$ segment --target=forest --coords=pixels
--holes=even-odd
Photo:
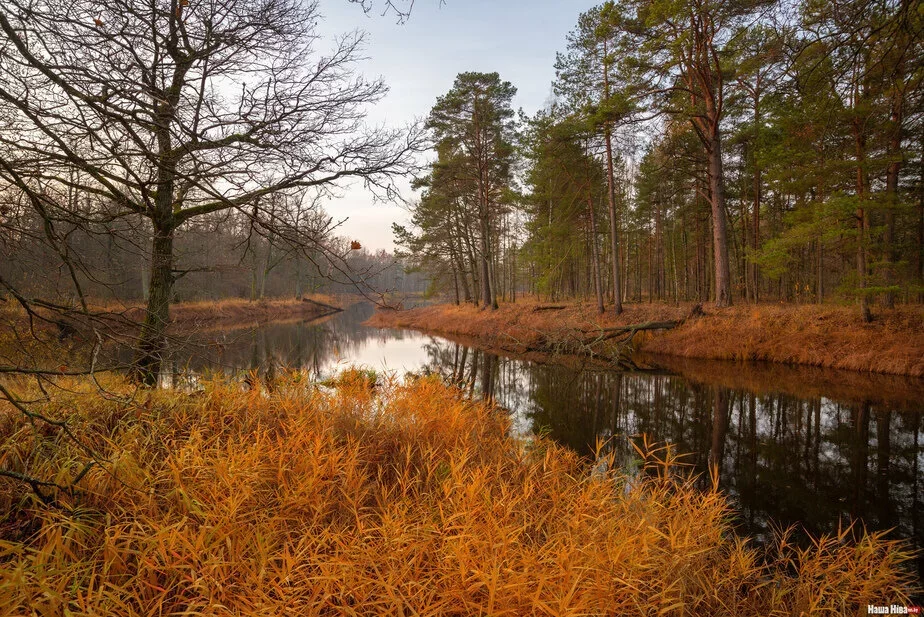
[[[527,0],[42,0],[3,0],[0,4],[0,616],[577,615],[750,616],[918,614],[924,589],[924,445],[924,4],[908,0],[627,0],[577,8]],[[560,42],[542,80],[554,77],[543,105],[519,109],[517,87],[530,77],[487,65]],[[403,209],[391,227],[377,219],[356,235],[349,217],[372,207]],[[371,56],[399,60],[395,90],[363,70]],[[421,91],[428,95],[415,120],[394,113]],[[400,49],[390,49],[358,27],[382,34],[387,19]],[[437,43],[466,65],[440,63]]]
[[[512,108],[515,85],[495,73],[461,73],[426,119],[436,145],[430,171],[416,182],[423,192],[409,226],[395,226],[396,239],[416,265],[433,276],[435,286],[458,301],[490,306],[525,295],[550,300],[594,297],[601,313],[607,303],[619,314],[625,302],[713,300],[718,307],[737,302],[856,303],[868,321],[872,306],[922,302],[924,291],[924,129],[922,122],[922,13],[917,2],[824,0],[799,3],[728,0],[685,3],[641,0],[605,3],[581,15],[556,59],[553,92],[546,107],[531,117]]]

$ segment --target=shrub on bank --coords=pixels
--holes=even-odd
[[[39,435],[13,411],[2,423],[5,438],[0,464],[63,483],[80,471],[88,447],[109,461],[105,468],[94,468],[82,479],[80,494],[58,496],[58,508],[39,508],[21,483],[0,484],[0,509],[8,514],[0,526],[0,614],[71,615],[313,615],[317,614],[468,615],[794,615],[824,611],[850,615],[866,604],[900,603],[908,588],[902,546],[872,534],[853,544],[834,538],[800,550],[782,540],[768,560],[731,531],[727,501],[717,491],[700,491],[665,470],[633,477],[591,466],[571,452],[543,440],[527,443],[509,436],[505,414],[431,378],[370,388],[368,378],[358,371],[337,380],[335,391],[290,376],[269,389],[242,390],[238,383],[210,382],[202,393],[155,392],[129,404],[76,394],[50,411],[69,414],[81,447],[48,430]]]

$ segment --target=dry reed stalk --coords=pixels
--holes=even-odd
[[[242,391],[239,383],[211,381],[202,393],[155,392],[130,404],[101,400],[77,385],[47,412],[69,415],[74,432],[106,458],[114,476],[95,469],[84,478],[82,494],[60,497],[61,509],[40,509],[21,484],[0,483],[0,510],[7,513],[0,526],[0,615],[656,615],[792,615],[825,611],[844,615],[870,603],[900,602],[910,587],[901,565],[908,558],[901,545],[872,534],[852,545],[845,538],[823,539],[810,549],[793,548],[784,534],[768,563],[731,530],[729,504],[717,490],[701,491],[671,470],[671,460],[652,450],[652,465],[635,478],[617,471],[593,472],[577,455],[541,438],[527,443],[510,437],[505,413],[428,377],[401,386],[387,381],[372,387],[368,375],[357,371],[340,377],[335,388],[319,387],[293,372],[271,387]],[[65,481],[76,473],[81,452],[52,433],[38,435],[13,413],[4,417],[0,464]]]

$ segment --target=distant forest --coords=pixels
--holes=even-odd
[[[395,226],[396,239],[414,264],[434,276],[434,285],[457,301],[491,306],[527,293],[543,299],[595,297],[601,312],[607,302],[619,313],[623,302],[714,300],[719,307],[735,302],[857,302],[868,319],[871,306],[921,301],[924,296],[924,131],[922,99],[924,68],[924,14],[919,3],[908,0],[813,0],[797,3],[730,0],[630,0],[605,3],[579,16],[557,61],[551,102],[532,117],[513,111],[514,85],[495,73],[463,73],[437,102],[426,121],[434,142],[434,162],[417,184],[423,190],[409,226]]]
[[[427,290],[428,276],[407,270],[392,254],[385,251],[371,251],[338,234],[336,223],[319,205],[311,203],[303,193],[275,196],[273,200],[287,202],[275,209],[271,203],[261,204],[247,212],[230,211],[205,216],[179,228],[174,241],[175,261],[171,301],[197,301],[242,298],[257,300],[272,297],[300,297],[313,293],[375,293],[388,290],[415,293]],[[101,212],[91,199],[78,204],[75,191],[64,198],[75,200],[62,217],[46,228],[43,218],[33,209],[14,202],[4,208],[6,231],[0,277],[28,297],[53,298],[77,306],[80,298],[77,290],[94,302],[141,302],[149,298],[151,272],[149,255],[154,232],[141,216],[119,216],[107,221],[93,220]],[[262,225],[261,214],[281,216],[283,212],[300,214],[300,221],[292,223],[294,238],[280,231],[274,224]],[[73,213],[82,209],[87,213],[84,220],[73,220]]]

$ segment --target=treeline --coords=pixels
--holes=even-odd
[[[921,87],[924,76],[924,15],[911,0],[824,0],[792,4],[739,0],[607,2],[581,15],[556,63],[553,101],[533,117],[516,117],[511,106],[515,88],[496,74],[463,73],[431,111],[428,124],[435,142],[436,160],[419,185],[423,190],[409,229],[396,228],[397,239],[454,299],[488,305],[526,293],[549,299],[595,296],[602,312],[605,300],[619,312],[623,301],[713,299],[721,307],[735,300],[817,302],[852,299],[869,319],[871,303],[920,302],[924,293],[924,132]]]
[[[294,241],[275,224],[264,224],[260,210],[272,211],[272,207],[217,213],[201,217],[178,230],[173,244],[177,265],[174,270],[173,301],[195,301],[233,298],[300,297],[312,293],[346,293],[384,291],[413,293],[425,291],[428,282],[422,274],[406,273],[403,264],[387,251],[370,252],[359,242],[340,236],[337,223],[303,194],[277,195],[267,202],[285,202],[278,212],[294,213],[298,237]],[[91,201],[66,207],[67,217],[60,217],[50,229],[36,212],[8,192],[1,202],[3,222],[0,249],[0,278],[27,298],[40,298],[77,306],[82,295],[92,302],[140,302],[149,298],[151,269],[149,249],[154,237],[151,228],[142,217],[123,216],[107,221],[99,216],[102,206]],[[74,217],[82,209],[86,217]]]

